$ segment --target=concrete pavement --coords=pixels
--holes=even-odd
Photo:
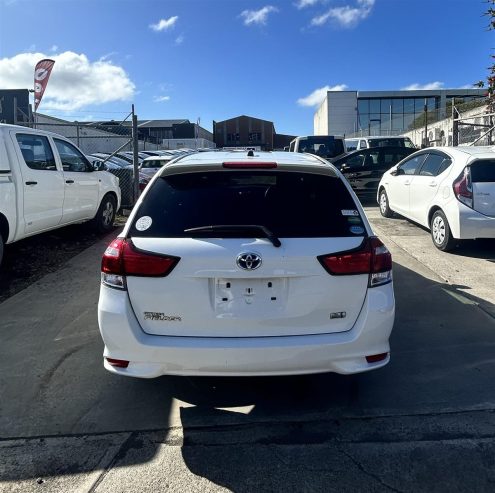
[[[100,255],[106,245],[102,242],[90,248],[61,268],[0,305],[0,491],[286,491],[494,491],[495,386],[495,320],[485,311],[456,297],[457,290],[423,262],[419,261],[385,233],[381,235],[394,254],[397,318],[392,338],[392,361],[384,370],[348,377],[330,374],[296,378],[230,379],[165,377],[149,381],[133,380],[107,374],[101,364],[102,345],[96,321]],[[476,294],[489,305],[492,301],[479,290]],[[475,279],[472,289],[480,289]]]

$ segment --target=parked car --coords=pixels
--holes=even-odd
[[[430,229],[434,245],[441,250],[448,251],[455,247],[458,240],[483,238],[495,238],[495,153],[493,148],[481,147],[435,147],[416,152],[385,173],[379,185],[377,197],[381,214],[385,217],[390,217],[396,212]]]
[[[375,147],[388,146],[406,147],[409,148],[416,149],[416,147],[410,138],[401,136],[374,136],[372,137],[349,138],[345,139],[345,145],[348,152],[351,152],[357,150]]]
[[[346,153],[344,138],[340,136],[318,135],[313,135],[311,136],[301,136],[297,137],[290,142],[289,148],[289,152],[308,153],[316,155],[326,159],[331,159],[339,157]]]
[[[358,195],[362,195],[371,194],[375,196],[382,174],[407,156],[414,152],[414,149],[406,147],[382,147],[372,148],[351,152],[340,158],[331,161],[342,172]]]
[[[323,159],[314,156],[294,153],[245,151],[200,153],[182,157],[161,168],[140,198],[121,233],[105,251],[102,262],[102,280],[98,310],[99,327],[105,344],[104,367],[113,373],[135,377],[150,378],[166,374],[189,375],[272,375],[330,372],[349,374],[381,368],[389,362],[389,339],[394,319],[394,301],[391,254],[372,231],[364,212],[351,187],[336,168]]]
[[[169,155],[167,156],[152,156],[147,158],[143,160],[139,167],[140,172],[150,177],[154,176],[159,169],[166,164],[167,164],[177,156]]]
[[[133,166],[123,161],[122,162],[126,165],[122,165],[120,161],[115,161],[113,157],[105,161],[105,157],[99,157],[94,155],[86,156],[91,163],[96,171],[108,171],[117,177],[119,181],[119,186],[121,194],[121,206],[124,208],[131,208],[135,201],[133,183],[134,171]],[[143,175],[143,177],[139,176],[144,182],[142,189],[146,186],[149,181],[148,177]]]
[[[92,165],[79,149],[67,139],[57,134],[15,125],[0,124],[0,263],[2,258],[4,244],[8,244],[36,234],[70,224],[92,220],[99,231],[108,231],[112,228],[115,214],[120,206],[121,198],[118,178],[104,171],[95,171]]]

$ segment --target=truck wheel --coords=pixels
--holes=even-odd
[[[1,234],[0,235],[0,267],[1,265],[3,256],[4,246],[3,238]]]
[[[116,213],[116,202],[112,195],[105,195],[101,203],[97,213],[94,219],[94,225],[97,231],[101,233],[107,232],[112,229]]]

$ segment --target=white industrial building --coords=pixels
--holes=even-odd
[[[325,98],[314,115],[314,135],[342,135],[346,136],[363,135],[397,135],[402,134],[415,127],[415,123],[424,116],[425,103],[429,113],[434,111],[438,119],[445,118],[454,98],[456,105],[465,103],[472,100],[485,97],[487,89],[440,89],[436,90],[367,91],[328,91]]]

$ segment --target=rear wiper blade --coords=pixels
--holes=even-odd
[[[268,240],[276,247],[280,247],[281,243],[277,236],[267,228],[261,225],[209,225],[207,226],[202,226],[193,228],[185,229],[184,232],[225,232],[250,231],[255,230],[262,231],[265,235]]]

